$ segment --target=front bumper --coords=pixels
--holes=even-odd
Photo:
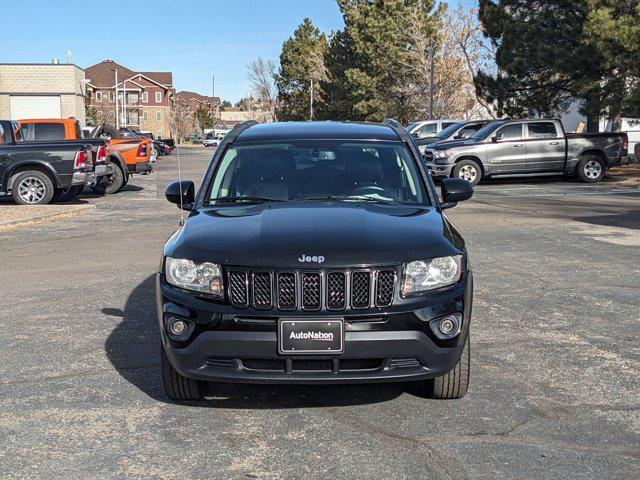
[[[453,169],[454,165],[450,164],[438,164],[431,162],[426,162],[425,164],[430,174],[434,177],[441,177],[446,178],[450,177],[452,169]]]
[[[365,313],[340,312],[292,312],[236,310],[231,306],[202,299],[168,285],[160,273],[156,279],[156,304],[163,346],[171,365],[184,377],[210,381],[245,383],[286,383],[301,384],[366,383],[410,381],[437,377],[449,371],[458,363],[469,330],[473,288],[471,272],[465,274],[459,284],[449,290],[405,301],[388,308]],[[278,353],[277,318],[305,318],[343,318],[345,323],[345,342],[344,353],[337,355],[283,355]],[[446,341],[438,340],[430,330],[429,320],[458,312],[462,315],[462,329],[458,336]],[[164,319],[169,314],[187,319],[195,324],[194,332],[188,342],[180,343],[170,339],[166,333]]]

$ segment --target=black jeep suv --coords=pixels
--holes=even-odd
[[[161,334],[164,383],[167,394],[176,401],[201,399],[208,381],[230,382],[315,384],[405,381],[423,381],[428,395],[435,398],[461,398],[467,391],[470,358],[469,335],[473,287],[472,274],[463,238],[442,211],[471,196],[474,188],[463,179],[444,179],[440,201],[413,139],[396,121],[388,120],[381,124],[333,123],[242,123],[227,134],[214,154],[197,195],[192,181],[173,182],[166,189],[167,199],[190,212],[185,224],[166,243],[156,283],[157,310]]]

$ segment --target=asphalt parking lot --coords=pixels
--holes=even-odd
[[[180,211],[164,200],[163,187],[177,176],[176,154],[159,160],[156,174],[134,177],[121,194],[102,198],[87,195],[77,202],[97,205],[94,213],[1,233],[0,306],[0,478],[170,478],[263,479],[352,478],[356,479],[505,478],[640,478],[640,188],[608,184],[586,185],[560,179],[512,182],[497,181],[478,186],[475,197],[449,214],[468,242],[475,271],[476,287],[472,333],[472,377],[468,397],[458,401],[432,401],[421,398],[419,389],[404,384],[318,387],[215,385],[208,400],[183,406],[169,402],[162,390],[152,282],[164,241],[177,226]],[[183,177],[199,181],[212,151],[195,148],[182,150]]]

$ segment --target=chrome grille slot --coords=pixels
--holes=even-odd
[[[248,305],[248,281],[246,272],[238,271],[231,271],[229,274],[229,294],[232,305],[238,308],[246,308]]]
[[[364,309],[370,307],[371,274],[369,271],[353,271],[351,277],[351,306],[355,309]]]
[[[343,310],[346,306],[346,274],[343,272],[329,272],[327,275],[327,309],[332,310]]]
[[[252,280],[253,302],[254,307],[259,310],[268,310],[272,308],[272,280],[270,272],[254,272]]]
[[[304,272],[301,279],[302,289],[302,308],[305,310],[319,310],[321,306],[321,277],[319,273]]]
[[[297,303],[296,297],[297,299],[296,275],[292,272],[281,272],[277,274],[277,307],[282,310],[295,310]]]
[[[376,285],[376,305],[380,307],[389,306],[393,300],[395,280],[395,272],[392,270],[381,270],[377,272]]]

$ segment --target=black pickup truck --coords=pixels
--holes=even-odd
[[[611,133],[577,134],[565,133],[562,123],[558,120],[546,119],[497,120],[482,128],[468,138],[438,143],[425,150],[424,157],[431,174],[435,177],[453,177],[466,179],[475,185],[484,177],[512,176],[575,175],[583,182],[594,183],[602,180],[606,169],[618,166],[627,155],[628,139],[626,133]]]
[[[22,142],[17,122],[0,120],[0,196],[11,195],[18,204],[49,204],[54,198],[69,189],[76,187],[80,188],[91,182],[93,167],[92,145],[85,142],[61,141]]]

